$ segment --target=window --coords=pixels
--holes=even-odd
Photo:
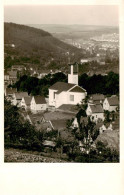
[[[70,95],[70,101],[74,101],[74,95]]]
[[[53,99],[55,99],[55,93],[57,92],[53,92]]]

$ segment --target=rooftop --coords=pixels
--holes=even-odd
[[[52,125],[55,131],[56,130],[62,130],[66,129],[67,120],[63,119],[59,119],[57,120],[51,120]]]
[[[119,105],[119,101],[117,96],[112,96],[107,98],[109,103],[111,106],[116,106],[114,105],[118,106]]]
[[[67,113],[56,111],[54,112],[46,112],[43,114],[44,118],[46,121],[57,120],[62,120],[60,119],[64,120],[62,119],[67,120],[74,118],[75,116],[76,115],[71,113]]]
[[[26,105],[30,105],[30,104],[32,97],[28,96],[29,97],[24,97],[24,98]]]
[[[98,105],[90,105],[90,107],[92,111],[92,113],[104,113],[104,111],[101,105],[99,104],[100,105],[96,104]]]
[[[90,97],[90,99],[98,101],[96,100],[104,100],[105,98],[106,97],[102,94],[92,94]]]
[[[86,90],[78,86],[75,86],[74,88],[69,91],[72,92],[78,92],[79,93],[86,92]]]
[[[75,113],[76,114],[79,110],[77,106],[76,105],[68,104],[65,104],[61,105],[59,108],[58,106],[58,110],[62,110],[61,111]]]
[[[15,95],[16,99],[22,99],[24,97],[28,97],[28,93],[26,92],[16,92]]]
[[[16,88],[6,88],[6,93],[7,95],[12,94],[18,91],[17,90]]]
[[[44,96],[34,96],[35,102],[37,104],[46,104],[46,101]]]
[[[67,91],[76,85],[74,84],[67,83],[61,82],[56,82],[56,83],[49,88],[49,89],[58,90],[58,92],[65,91]]]

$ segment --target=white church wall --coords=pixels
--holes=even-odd
[[[57,90],[49,89],[49,106],[55,106],[55,103],[56,95],[53,94],[56,92],[57,92]]]

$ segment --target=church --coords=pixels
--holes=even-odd
[[[76,63],[72,64],[69,64],[69,70],[68,79],[68,83],[60,82],[58,82],[53,85],[49,88],[49,106],[54,106],[55,108],[59,108],[60,106],[64,104],[69,105],[75,105],[80,104],[83,99],[85,99],[85,98],[87,94],[86,90],[79,86],[78,83],[78,64]]]

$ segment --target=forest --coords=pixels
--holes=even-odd
[[[83,87],[87,91],[88,95],[92,94],[99,93],[110,96],[116,94],[114,95],[119,95],[119,74],[117,74],[113,72],[109,72],[108,75],[102,76],[103,75],[98,75],[88,76],[87,74],[83,74],[80,76],[79,77],[79,86]],[[26,91],[31,95],[42,95],[46,97],[48,96],[48,90],[50,86],[57,82],[67,82],[67,76],[64,74],[60,72],[57,73],[52,75],[50,74],[46,75],[44,78],[40,79],[36,78],[37,77],[32,77],[25,75],[24,75],[21,77],[19,79],[13,86],[9,85],[9,87],[17,88],[18,91]]]

